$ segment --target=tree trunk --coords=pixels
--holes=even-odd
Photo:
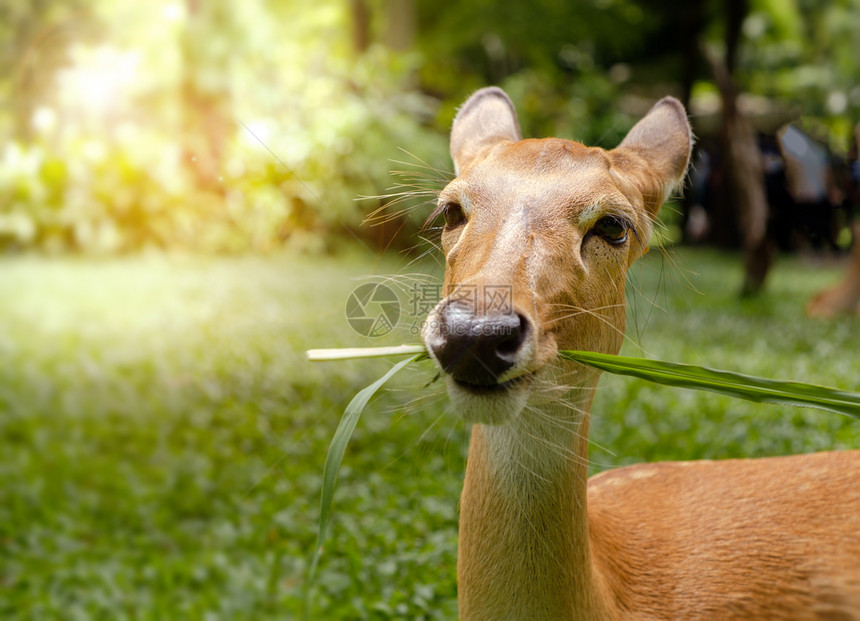
[[[690,110],[692,88],[698,76],[702,61],[699,44],[700,37],[706,23],[703,3],[699,2],[682,3],[679,8],[682,29],[678,34],[681,52],[682,53],[680,79],[681,83],[681,100],[686,110]]]
[[[681,100],[685,110],[691,110],[692,89],[699,72],[701,61],[699,42],[705,23],[703,2],[691,2],[682,4],[679,9],[680,13],[681,27],[679,34],[679,41],[682,52],[682,61],[680,74],[681,90]],[[691,241],[688,226],[691,211],[697,198],[695,191],[686,191],[681,198],[682,224],[682,235],[685,242]],[[696,150],[691,161],[696,161]]]
[[[722,79],[717,79],[723,101],[723,114],[721,136],[721,149],[726,186],[730,201],[736,205],[739,218],[744,255],[745,276],[742,291],[742,295],[754,295],[762,290],[773,259],[773,247],[767,233],[768,209],[762,160],[754,129],[749,121],[737,107],[737,96],[733,82],[723,68],[717,68],[717,74],[722,73]]]
[[[744,255],[745,272],[742,295],[754,295],[762,290],[773,259],[773,245],[767,234],[768,207],[762,159],[754,128],[738,107],[738,94],[732,75],[736,62],[742,24],[748,9],[747,0],[729,0],[726,5],[726,55],[722,60],[714,54],[708,55],[722,99],[721,156],[727,202],[736,206]]]
[[[366,52],[370,44],[370,27],[371,15],[367,4],[367,0],[351,0],[350,7],[352,30],[353,51],[359,56]]]
[[[729,76],[734,75],[737,63],[737,58],[739,46],[742,34],[742,26],[749,10],[749,5],[748,0],[727,0],[724,6],[726,23],[725,40],[726,49],[725,58],[725,65]]]
[[[229,89],[224,83],[217,87],[203,87],[197,77],[205,65],[228,64],[225,58],[214,58],[206,54],[205,49],[200,43],[216,19],[214,12],[226,10],[229,5],[218,3],[204,3],[200,0],[186,0],[188,15],[188,30],[184,33],[183,46],[183,66],[182,97],[184,106],[185,124],[184,149],[186,162],[195,176],[199,187],[221,192],[222,188],[219,180],[221,165],[227,140],[233,128],[233,120],[227,111],[230,96]]]
[[[416,13],[414,0],[388,0],[386,43],[391,50],[401,52],[410,49],[414,42],[416,31]]]
[[[90,10],[80,6],[78,0],[62,2],[50,2],[46,0],[30,0],[25,11],[15,8],[15,2],[0,3],[0,22],[4,27],[4,48],[0,54],[0,73],[11,80],[11,89],[4,98],[13,115],[12,137],[23,143],[29,143],[35,136],[32,125],[33,114],[39,105],[52,103],[52,97],[46,85],[54,80],[57,72],[70,63],[68,48],[75,41],[70,31],[83,31],[91,26]]]

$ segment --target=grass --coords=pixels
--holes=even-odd
[[[101,261],[89,259],[4,258],[0,268],[0,619],[292,619],[302,610],[304,581],[316,534],[325,451],[348,400],[392,366],[386,359],[308,364],[303,351],[310,348],[384,345],[415,342],[408,316],[388,338],[370,339],[355,334],[344,319],[345,300],[362,274],[398,272],[400,263],[350,251],[338,258],[273,257],[226,259],[143,257]],[[445,399],[428,362],[411,365],[367,408],[344,457],[312,611],[318,619],[455,619],[456,505],[464,469],[467,434],[463,424],[445,413]],[[738,301],[738,260],[717,253],[683,250],[666,260],[654,251],[632,274],[627,353],[858,390],[857,321],[818,322],[803,317],[803,304],[815,292],[839,279],[840,270],[783,258],[762,299]],[[710,394],[664,388],[628,378],[604,377],[593,412],[593,470],[640,461],[757,456],[860,446],[860,426],[850,419],[823,412],[756,405]]]

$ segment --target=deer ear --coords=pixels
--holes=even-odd
[[[665,97],[652,107],[648,114],[633,127],[619,146],[610,153],[615,171],[620,173],[627,183],[632,183],[642,196],[645,207],[653,218],[662,204],[682,183],[686,173],[692,148],[692,132],[684,109],[679,101],[671,97]]]
[[[460,108],[454,120],[451,133],[450,150],[455,166],[455,171],[458,176],[485,156],[487,149],[501,142],[515,142],[521,140],[521,133],[514,106],[510,99],[499,87],[488,87],[475,92]]]

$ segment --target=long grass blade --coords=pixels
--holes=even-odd
[[[379,357],[401,355],[414,355],[419,354],[426,355],[426,348],[422,345],[400,345],[400,346],[366,348],[312,349],[307,351],[308,360],[314,362]]]
[[[307,583],[306,618],[309,607],[311,592],[330,520],[331,510],[337,475],[347,446],[362,412],[373,395],[398,372],[411,363],[422,357],[422,353],[397,363],[383,376],[357,393],[346,408],[329,447],[324,465],[323,484],[321,496],[319,526],[317,543],[309,570]]]
[[[822,409],[860,419],[860,394],[810,384],[769,379],[697,366],[646,359],[626,357],[582,351],[559,351],[560,357],[582,363],[611,373],[632,376],[665,385],[715,392],[751,401]]]
[[[652,382],[675,387],[709,391],[752,401],[821,409],[860,419],[860,394],[812,384],[764,378],[693,365],[583,351],[569,350],[559,352],[560,357],[582,363],[610,373],[637,377]],[[426,349],[421,345],[403,345],[392,347],[308,350],[308,358],[313,361],[334,360],[413,354],[416,359],[426,357]]]

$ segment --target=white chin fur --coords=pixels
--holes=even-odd
[[[446,381],[452,409],[458,415],[467,423],[477,423],[489,425],[501,425],[508,422],[520,414],[527,402],[531,391],[529,382],[525,382],[512,386],[507,390],[482,394],[477,394],[459,385],[451,378],[447,376]]]

